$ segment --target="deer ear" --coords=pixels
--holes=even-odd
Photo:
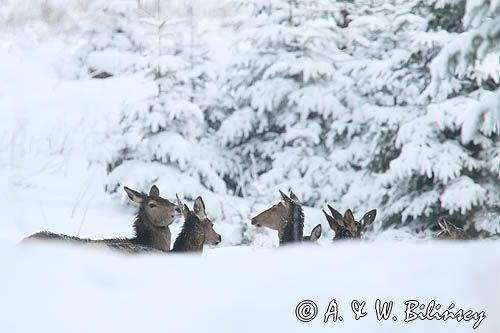
[[[189,209],[186,210],[187,206],[184,204],[182,202],[176,193],[176,199],[177,205],[180,211],[184,218],[186,218],[189,211]]]
[[[286,195],[285,193],[280,190],[279,191],[280,193],[282,198],[281,201],[281,203],[287,207],[289,206],[291,202],[293,202],[291,198]]]
[[[438,224],[443,232],[444,231],[446,230],[446,227],[444,219],[440,219],[438,222]]]
[[[361,231],[358,224],[355,220],[352,211],[349,209],[345,212],[344,217],[344,222],[346,230],[348,230],[352,237],[353,236],[359,236],[359,232]]]
[[[373,222],[376,216],[377,211],[375,210],[377,209],[373,209],[365,214],[362,219],[361,221],[362,223],[362,230],[366,230]]]
[[[439,224],[442,229],[443,230],[449,233],[451,230],[451,224],[448,222],[443,218],[439,221]]]
[[[299,200],[297,196],[291,191],[290,192],[290,199],[292,199],[295,203],[299,203]]]
[[[311,233],[311,235],[310,239],[313,241],[314,241],[318,240],[321,236],[322,231],[322,227],[321,224],[318,224],[318,225],[314,227]]]
[[[344,218],[341,213],[334,209],[332,206],[328,205],[327,205],[332,215],[332,217],[336,224],[340,227],[344,228],[346,224],[344,220]]]
[[[182,206],[182,213],[184,218],[187,219],[191,214],[191,212],[189,208],[186,204],[183,203]]]
[[[338,220],[342,220],[343,218],[342,214],[333,208],[332,206],[328,205],[327,205],[331,213],[333,218]]]
[[[196,215],[202,218],[206,216],[205,209],[205,205],[201,196],[198,196],[195,201],[193,207],[193,209]]]
[[[130,199],[135,202],[141,204],[143,200],[144,195],[141,193],[124,186],[124,189]]]
[[[284,193],[280,190],[279,191],[281,195],[282,199],[282,200],[287,201],[291,199]]]
[[[339,229],[338,226],[339,225],[335,222],[334,218],[327,214],[328,213],[324,210],[322,210],[328,222],[330,227],[333,231],[337,233]]]
[[[160,194],[159,195],[159,190],[157,186],[155,185],[154,185],[150,188],[149,195],[150,196],[159,196]]]
[[[349,209],[347,209],[344,215],[344,219],[345,221],[348,225],[354,223],[354,217],[352,211]]]

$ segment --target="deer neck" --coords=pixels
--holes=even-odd
[[[296,204],[291,208],[288,216],[283,219],[280,225],[278,233],[280,245],[283,244],[295,242],[302,242],[303,238],[304,217],[302,209],[300,205]]]
[[[194,217],[189,217],[185,222],[175,242],[172,251],[197,251],[202,252],[205,238],[204,229],[198,220]]]
[[[161,250],[166,251],[170,251],[171,235],[170,230],[168,226],[162,227],[155,226],[148,218],[145,213],[140,209],[135,219],[134,226],[135,236],[133,240],[134,243],[151,247]]]

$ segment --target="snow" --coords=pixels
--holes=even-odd
[[[452,212],[459,211],[463,214],[466,210],[471,208],[474,205],[480,204],[486,194],[486,190],[485,190],[471,179],[465,176],[462,176],[455,180],[444,192],[441,196],[442,206]]]
[[[0,227],[0,332],[187,332],[196,331],[243,332],[268,331],[414,332],[471,332],[473,322],[403,321],[405,300],[416,299],[426,303],[433,299],[442,305],[487,312],[477,332],[500,332],[499,243],[491,241],[458,242],[431,241],[433,231],[420,225],[386,226],[384,217],[396,212],[404,220],[433,214],[437,201],[447,211],[463,213],[486,202],[493,209],[498,206],[498,178],[500,174],[500,155],[495,137],[499,132],[499,90],[454,97],[422,109],[410,104],[396,107],[389,93],[375,98],[376,104],[347,92],[358,83],[363,94],[388,86],[410,103],[420,90],[394,79],[391,67],[410,56],[408,50],[396,49],[386,59],[366,61],[363,68],[355,59],[338,73],[325,63],[285,63],[270,67],[261,86],[239,87],[241,95],[255,108],[238,109],[224,121],[217,134],[220,144],[237,146],[247,139],[265,152],[277,150],[276,142],[288,144],[286,151],[278,151],[272,168],[257,180],[253,169],[248,179],[254,195],[243,199],[225,193],[226,185],[212,169],[221,154],[218,146],[193,145],[175,132],[164,132],[153,139],[155,152],[178,163],[174,166],[153,162],[141,155],[107,175],[104,165],[114,158],[110,149],[136,148],[142,140],[141,132],[115,133],[122,110],[141,108],[156,86],[130,66],[138,55],[106,48],[87,57],[87,65],[117,74],[104,80],[90,79],[85,67],[76,63],[81,46],[72,35],[91,0],[83,0],[73,7],[68,0],[30,1],[0,0],[0,207],[3,217]],[[135,208],[126,197],[120,186],[143,189],[156,181],[163,196],[172,200],[177,193],[188,202],[202,194],[210,217],[223,240],[219,247],[206,247],[201,257],[175,254],[128,256],[103,249],[54,244],[18,244],[25,236],[44,230],[87,238],[131,237]],[[305,207],[305,236],[320,222],[324,232],[317,245],[278,249],[277,232],[251,227],[250,218],[280,200],[277,189],[293,189],[304,202],[316,202],[317,208]],[[370,208],[374,198],[390,198],[364,242],[332,242],[333,235],[320,209],[329,197],[340,212],[351,207],[358,220]],[[217,25],[208,20],[199,23],[209,31],[210,54],[219,61],[211,68],[218,71],[233,57],[228,46],[234,37],[224,25],[245,24],[243,16],[224,17],[211,11],[214,1],[199,10],[218,17]],[[252,132],[264,131],[269,123],[257,117],[280,104],[286,93],[292,106],[303,111],[279,116],[278,124],[300,121],[282,136],[267,144],[253,139]],[[400,151],[386,172],[376,174],[366,171],[371,160],[363,159],[377,149],[375,142],[391,129]],[[336,148],[325,158],[316,154],[312,147],[324,138],[318,121],[304,122],[315,111],[332,118],[326,140]],[[280,72],[304,71],[304,82],[317,75],[336,76],[337,87],[326,82],[298,89],[296,82],[283,83]],[[315,300],[319,308],[318,318],[309,324],[295,319],[295,306],[303,299]],[[500,232],[499,216],[493,210],[475,213],[472,223],[480,230]],[[375,299],[393,300],[398,321],[377,322],[373,310]],[[381,29],[391,23],[390,17],[360,16],[353,21],[354,29],[370,26]],[[328,304],[334,297],[340,305],[344,321],[326,324],[321,321]],[[355,322],[349,307],[352,299],[367,300],[368,317]],[[425,190],[406,189],[407,182],[426,174],[438,180]],[[376,52],[382,41],[367,39],[362,30],[354,36],[342,36],[365,44],[366,52]],[[486,56],[478,71],[496,79],[497,64]],[[449,43],[453,36],[436,34],[418,39],[430,45]],[[474,160],[460,143],[480,145],[485,158]],[[155,132],[166,126],[166,119],[153,116],[147,125]],[[181,101],[169,115],[180,121],[188,104]],[[466,176],[477,170],[492,173],[484,183]],[[184,65],[173,58],[161,62],[164,71]],[[440,141],[441,133],[450,129],[459,133],[455,140]],[[178,234],[183,221],[172,224],[172,239]],[[201,123],[203,115],[194,107],[189,113]],[[205,158],[184,171],[190,160],[199,155]],[[420,21],[408,16],[396,24],[407,20],[420,27]],[[228,164],[234,174],[242,166]],[[438,63],[432,68],[444,75]],[[488,10],[499,7],[496,0]],[[374,78],[373,87],[365,83]],[[138,67],[151,65],[146,60]]]
[[[463,244],[439,243],[394,243],[381,241],[373,243],[343,243],[332,246],[315,246],[274,250],[260,249],[244,246],[206,250],[201,258],[184,255],[144,256],[128,257],[101,250],[42,245],[17,246],[2,244],[0,248],[2,271],[0,278],[0,332],[100,332],[109,331],[132,332],[193,332],[197,331],[240,332],[273,331],[302,332],[306,330],[352,332],[367,331],[371,332],[406,331],[471,332],[474,322],[438,321],[424,321],[404,322],[404,301],[415,299],[423,303],[434,300],[445,308],[453,302],[457,308],[485,311],[486,319],[479,325],[478,332],[498,332],[500,321],[496,314],[500,308],[497,284],[500,274],[497,262],[500,246],[491,242]],[[308,324],[295,319],[295,306],[304,299],[316,301],[319,311],[317,318]],[[377,322],[373,308],[376,299],[394,302],[394,313],[398,321]],[[323,323],[323,315],[332,298],[338,302],[343,321]],[[353,299],[366,302],[367,317],[355,321],[349,305]]]

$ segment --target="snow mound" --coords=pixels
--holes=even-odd
[[[198,331],[237,332],[302,332],[306,331],[327,332],[337,329],[343,332],[386,332],[391,331],[420,332],[471,332],[474,321],[420,321],[404,322],[404,302],[413,299],[426,304],[433,299],[445,308],[454,302],[456,309],[485,311],[486,319],[479,325],[478,332],[498,332],[500,324],[497,314],[500,309],[498,283],[500,276],[498,261],[500,244],[492,242],[450,243],[444,242],[396,243],[388,242],[358,243],[345,242],[327,246],[296,247],[284,249],[257,249],[245,246],[207,249],[201,257],[181,255],[147,256],[126,256],[107,251],[44,245],[8,246],[0,243],[0,260],[2,267],[0,278],[0,332],[7,332],[138,332],[193,332]],[[301,300],[313,300],[318,306],[318,317],[309,323],[300,322],[295,316],[295,308]],[[374,311],[375,300],[394,301],[393,313],[398,320],[377,321]],[[337,300],[343,321],[323,323],[323,316],[331,299]],[[355,321],[350,305],[353,299],[366,302],[367,317]]]

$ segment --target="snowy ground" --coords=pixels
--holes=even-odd
[[[414,299],[427,303],[433,299],[445,307],[452,303],[458,308],[485,311],[487,317],[476,330],[480,332],[500,332],[500,290],[499,242],[456,243],[417,241],[396,242],[379,239],[369,243],[343,243],[332,245],[330,235],[322,239],[319,246],[275,250],[277,236],[270,232],[250,230],[262,236],[249,246],[233,246],[236,224],[221,222],[226,213],[219,203],[226,201],[226,207],[249,206],[236,199],[206,198],[207,208],[224,240],[221,248],[207,249],[202,257],[176,256],[143,256],[129,257],[110,252],[52,245],[19,246],[18,241],[36,231],[45,230],[94,238],[130,236],[133,211],[103,193],[104,174],[99,166],[88,166],[89,161],[98,149],[100,138],[122,105],[124,98],[142,98],[141,79],[132,77],[120,77],[103,80],[75,80],[76,74],[65,69],[71,68],[68,44],[58,40],[38,41],[27,34],[0,40],[0,208],[4,217],[0,227],[0,332],[138,332],[183,332],[190,331],[249,332],[262,331],[287,332],[322,331],[359,332],[422,332],[472,332],[472,322],[419,321],[404,323],[404,301]],[[299,322],[295,316],[295,306],[303,299],[315,300],[319,308],[318,317],[310,323]],[[373,309],[376,298],[386,301],[393,300],[397,321],[377,322]],[[339,303],[342,322],[324,324],[321,319],[331,299]],[[350,303],[353,299],[367,302],[368,316],[358,321],[353,320]],[[307,209],[305,234],[323,220],[320,211]],[[238,218],[244,220],[262,208],[262,204],[254,204]],[[181,224],[175,223],[174,236]]]
[[[485,311],[486,318],[476,331],[481,332],[498,332],[500,328],[498,313],[500,309],[498,282],[500,278],[498,259],[500,248],[499,243],[449,244],[413,244],[376,242],[369,244],[342,244],[334,246],[272,250],[247,247],[230,247],[206,251],[202,257],[175,256],[151,257],[130,257],[90,250],[51,246],[14,247],[5,244],[0,247],[2,272],[0,276],[0,332],[139,332],[193,332],[206,331],[229,332],[304,332],[308,331],[341,332],[472,332],[473,322],[439,321],[424,321],[404,322],[405,301],[414,299],[424,303],[434,300],[446,308],[452,303],[465,310]],[[295,316],[295,306],[304,299],[316,301],[319,314],[311,323],[300,323]],[[397,321],[378,322],[373,311],[376,298],[385,301],[394,300],[393,315],[399,317]],[[331,299],[336,300],[344,320],[325,324],[322,320]],[[349,307],[353,299],[366,302],[366,317],[356,321]]]

